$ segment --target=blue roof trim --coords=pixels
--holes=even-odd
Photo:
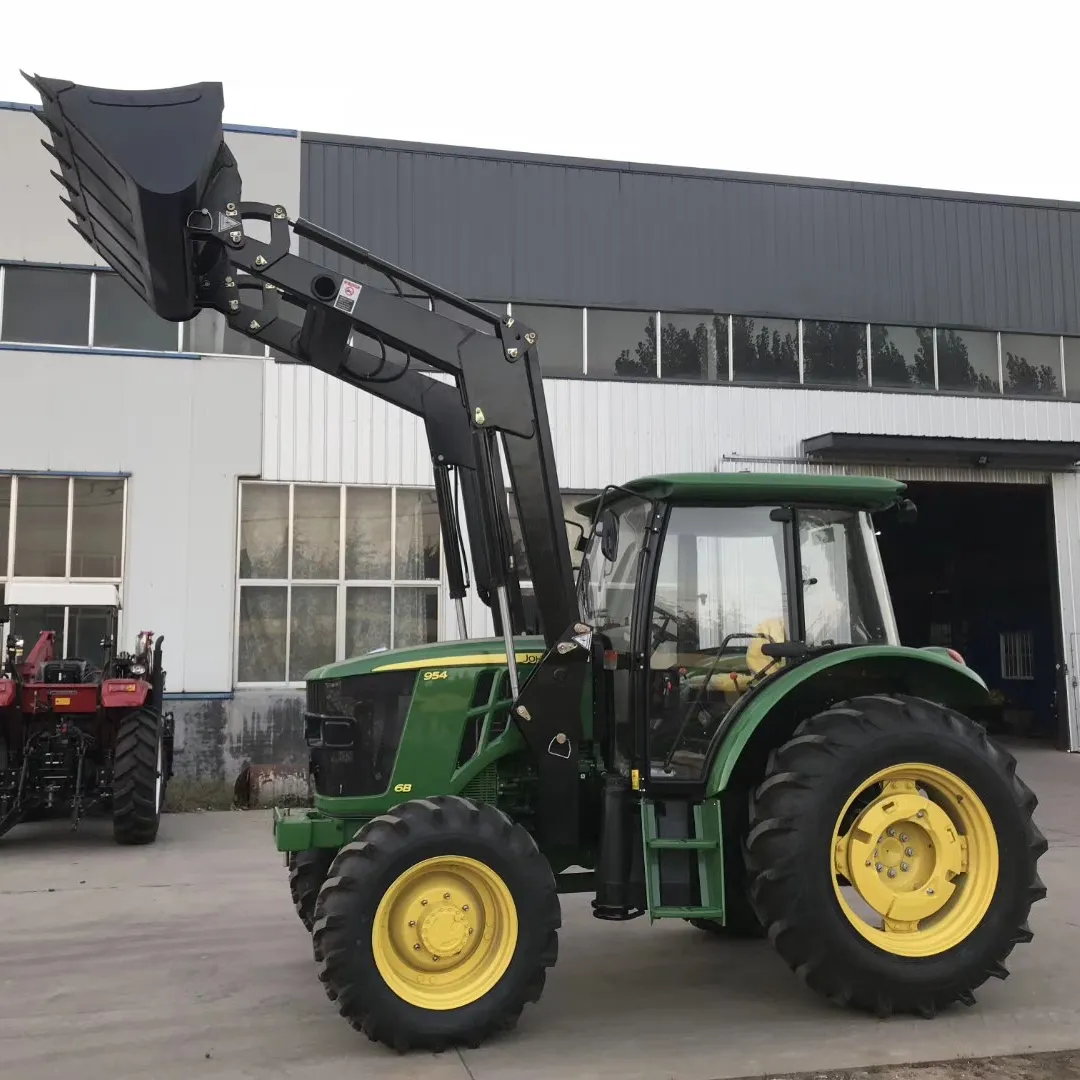
[[[222,123],[223,130],[228,131],[286,137],[297,138],[300,134],[299,129],[290,129],[257,125],[249,125],[234,123]],[[41,113],[41,105],[21,102],[0,101],[0,110]]]
[[[0,476],[39,477],[59,477],[64,478],[71,477],[87,479],[124,479],[131,478],[133,474],[129,471],[76,471],[64,469],[46,470],[24,469],[0,469]]]
[[[177,351],[133,350],[99,346],[100,347],[4,342],[0,344],[0,351],[20,351],[92,355],[97,356],[122,356],[198,360],[202,359],[204,354]],[[265,359],[265,357],[253,357],[253,359]]]

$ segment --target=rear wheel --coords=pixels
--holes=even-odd
[[[879,695],[843,702],[801,724],[792,739],[771,755],[766,778],[754,795],[747,846],[752,902],[776,949],[811,988],[838,1003],[878,1013],[911,1012],[928,1016],[956,1001],[974,1004],[974,990],[990,977],[1006,978],[1004,962],[1016,944],[1032,939],[1027,921],[1031,904],[1046,895],[1035,864],[1048,845],[1032,818],[1037,798],[1015,774],[1015,761],[963,715],[920,698]]]
[[[155,841],[159,828],[165,785],[163,731],[160,715],[150,709],[140,708],[131,711],[120,720],[114,756],[112,809],[114,838],[121,845],[147,844]]]
[[[401,1051],[412,1049],[439,1050],[458,1043],[475,1047],[494,1032],[514,1026],[526,1003],[540,1000],[548,968],[557,960],[560,907],[553,872],[527,831],[493,806],[447,796],[407,802],[367,824],[337,855],[315,905],[314,945],[327,993],[350,1023],[373,1039]]]

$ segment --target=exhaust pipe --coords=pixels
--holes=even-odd
[[[190,216],[201,213],[208,186],[223,176],[239,199],[240,183],[233,156],[224,142],[222,127],[223,95],[222,84],[206,82],[162,90],[122,91],[77,85],[68,81],[23,74],[42,98],[43,109],[39,116],[49,130],[52,142],[41,141],[60,166],[52,174],[66,191],[61,199],[74,216],[73,227],[161,318],[178,323],[197,315],[196,293],[201,245],[191,238],[188,228]]]

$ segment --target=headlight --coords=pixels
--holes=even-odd
[[[146,666],[142,664],[137,663],[132,665],[130,669],[132,674],[139,676],[146,674]]]

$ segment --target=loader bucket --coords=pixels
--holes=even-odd
[[[186,228],[188,216],[200,206],[211,176],[219,164],[232,160],[224,144],[222,129],[223,94],[221,84],[207,82],[167,89],[143,91],[120,91],[78,85],[66,80],[25,76],[41,95],[44,110],[39,114],[51,133],[51,143],[42,141],[59,163],[60,171],[52,173],[67,192],[62,200],[74,214],[73,227],[160,317],[170,321],[185,321],[196,315],[194,247]]]

